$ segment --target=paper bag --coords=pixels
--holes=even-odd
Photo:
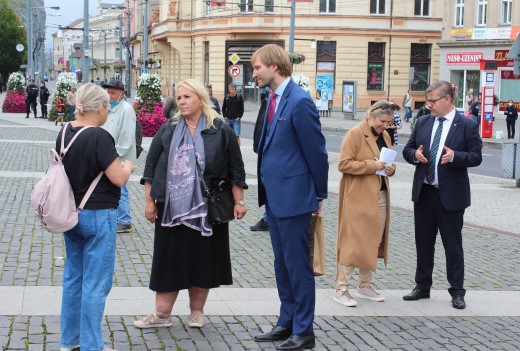
[[[324,230],[324,220],[322,216],[316,215],[312,215],[310,235],[310,254],[311,262],[313,270],[315,276],[320,276],[325,274],[325,253]]]

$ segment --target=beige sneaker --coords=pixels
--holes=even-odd
[[[80,345],[74,345],[76,346],[68,347],[60,347],[60,351],[79,351],[79,349]]]
[[[142,329],[160,327],[170,327],[172,324],[171,316],[164,319],[158,318],[155,313],[152,313],[142,319],[135,321],[134,322],[134,326],[137,328]]]
[[[372,286],[368,286],[366,287],[362,287],[358,288],[356,293],[356,297],[361,298],[367,299],[372,301],[381,302],[385,300],[385,297],[376,291],[374,290]]]
[[[196,328],[202,328],[204,324],[204,316],[202,312],[200,311],[192,311],[189,317],[188,318],[188,323],[189,327]]]
[[[333,298],[334,301],[342,305],[349,307],[356,307],[357,303],[355,299],[350,295],[348,289],[344,289],[346,290],[337,290],[334,297]]]

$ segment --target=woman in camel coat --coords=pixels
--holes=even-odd
[[[364,120],[346,134],[341,145],[338,168],[343,174],[340,181],[339,200],[338,232],[336,248],[337,262],[335,301],[346,306],[353,307],[357,305],[356,300],[348,292],[348,281],[352,275],[355,267],[359,268],[359,282],[356,296],[374,301],[383,301],[385,297],[373,289],[371,284],[372,274],[377,268],[377,258],[383,258],[386,264],[388,249],[388,240],[390,197],[388,176],[393,176],[395,172],[395,164],[389,165],[379,161],[381,147],[391,148],[391,140],[385,129],[392,123],[394,110],[400,109],[397,105],[384,101],[379,101],[370,107]],[[383,170],[387,176],[376,175],[377,170]]]

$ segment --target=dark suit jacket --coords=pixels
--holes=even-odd
[[[482,158],[482,141],[479,135],[477,123],[458,112],[456,112],[444,145],[453,150],[454,154],[453,162],[442,165],[439,160],[438,169],[439,193],[442,204],[447,210],[452,211],[462,210],[470,206],[470,187],[467,167],[474,167],[480,165]],[[427,164],[415,163],[415,151],[423,144],[423,154],[429,160],[429,151],[433,125],[435,116],[426,115],[419,118],[408,142],[403,151],[403,155],[406,161],[416,166],[413,184],[412,201],[417,202],[426,176]],[[446,154],[443,149],[442,155]]]
[[[325,139],[321,131],[318,111],[309,95],[291,80],[286,87],[278,105],[275,115],[271,123],[264,122],[258,148],[259,202],[260,207],[268,201],[270,209],[275,217],[285,218],[312,212],[318,208],[317,198],[323,199],[327,198],[328,163]]]

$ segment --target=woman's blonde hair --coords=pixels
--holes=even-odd
[[[388,116],[388,115],[393,116],[394,111],[398,111],[400,108],[399,106],[392,102],[384,100],[380,100],[373,104],[367,111],[366,115],[366,119],[368,119],[371,115],[374,117],[378,117],[383,115]]]
[[[109,100],[109,96],[107,92],[101,87],[95,84],[91,83],[87,83],[79,88],[76,93],[76,107],[77,113],[82,114],[88,112],[97,111],[106,106],[108,106]]]
[[[224,120],[222,116],[221,116],[213,109],[213,105],[210,99],[209,94],[203,83],[195,79],[188,79],[176,84],[176,93],[182,87],[196,94],[200,100],[202,104],[202,114],[207,117],[207,127],[214,127],[214,120],[219,119]],[[181,116],[180,108],[173,118],[173,124],[177,124]]]

